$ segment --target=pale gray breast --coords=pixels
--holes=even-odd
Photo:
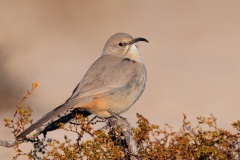
[[[108,94],[109,99],[111,99],[111,100],[108,107],[113,112],[119,114],[126,111],[127,110],[138,100],[145,88],[147,77],[145,66],[141,63],[137,62],[127,59],[123,59],[119,65],[119,66],[114,69],[113,70],[111,78],[108,79],[110,80],[104,83],[108,83],[107,82],[113,87],[113,83],[112,85],[111,80],[112,78],[117,79],[119,79],[118,84],[120,85],[116,85],[116,83],[114,83],[114,90],[110,91]]]
[[[128,98],[132,99],[131,105],[136,102],[141,95],[145,88],[147,79],[147,73],[144,64],[138,62],[132,61],[128,61],[126,65],[127,68],[131,68],[133,69],[129,70],[128,76],[130,76],[129,79],[129,80],[125,87],[127,88],[127,93]]]

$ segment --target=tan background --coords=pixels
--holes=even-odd
[[[17,105],[25,91],[30,88],[32,82],[39,81],[39,86],[35,92],[25,104],[31,106],[34,111],[33,115],[34,121],[66,100],[89,67],[100,55],[106,40],[113,34],[119,32],[126,32],[135,37],[146,37],[151,43],[139,43],[140,49],[144,57],[148,73],[148,81],[146,89],[139,101],[127,112],[122,115],[135,125],[135,116],[137,112],[148,118],[150,122],[163,126],[166,122],[178,131],[182,121],[182,113],[186,113],[191,122],[196,123],[195,117],[200,115],[207,116],[212,113],[217,117],[219,126],[232,131],[231,123],[239,119],[240,91],[240,1],[206,0],[166,0],[162,1],[158,0],[144,1],[139,0],[125,1],[80,1],[73,0],[67,1],[0,1],[0,128],[0,139],[14,140],[9,130],[4,128],[3,118],[12,116]],[[10,159],[13,153],[12,149],[0,148],[1,159]],[[61,136],[64,134],[56,130],[55,135]]]

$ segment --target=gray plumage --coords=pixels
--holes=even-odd
[[[74,90],[70,98],[63,104],[47,114],[16,137],[17,140],[24,139],[27,135],[41,127],[45,127],[52,122],[75,109],[86,111],[88,111],[100,117],[108,117],[112,115],[108,111],[119,114],[129,109],[139,98],[145,88],[147,77],[147,75],[143,60],[135,43],[139,41],[144,41],[149,42],[143,38],[133,38],[129,35],[124,33],[118,33],[109,38],[104,48],[102,56],[93,63],[81,81]]]

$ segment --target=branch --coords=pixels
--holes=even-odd
[[[8,148],[13,147],[23,142],[21,141],[11,141],[1,140],[0,138],[0,146],[6,147],[10,147]]]
[[[110,118],[109,117],[109,122],[111,126],[115,126],[117,125],[121,130],[121,131],[123,134],[125,138],[126,144],[127,142],[128,149],[131,155],[131,160],[134,160],[139,159],[138,152],[138,150],[137,145],[132,132],[130,124],[128,123],[126,119],[114,113],[107,111],[116,119]]]

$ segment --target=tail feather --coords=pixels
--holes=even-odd
[[[82,116],[86,117],[92,114],[88,111],[75,109],[72,111],[70,111],[72,112],[68,114],[64,116],[63,116],[55,121],[50,123],[46,126],[42,132],[45,135],[47,132],[55,130],[58,128],[59,128],[59,123],[64,123],[64,124],[68,122],[72,119],[75,118],[76,115],[79,114],[84,115]]]
[[[64,118],[66,119],[63,118],[64,116],[67,117],[66,115],[67,115],[73,111],[74,110],[69,108],[71,107],[67,106],[69,105],[63,104],[48,113],[36,122],[30,126],[25,130],[18,135],[16,137],[17,140],[22,140],[28,136],[31,133],[38,130],[38,132],[41,132],[38,135],[43,132],[45,132],[45,133],[49,131],[54,130],[54,128],[53,126],[55,126],[55,129],[57,129],[56,126],[57,125],[56,122],[60,122],[65,123],[69,121],[70,119],[74,118],[75,114],[74,114],[69,117],[68,115],[68,119]],[[86,116],[90,115],[91,114],[87,111],[79,111],[84,113],[82,114],[86,114]],[[48,128],[51,126],[53,127],[52,129],[50,129]],[[47,122],[48,122],[48,124],[44,124]],[[61,120],[58,120],[59,119]]]

